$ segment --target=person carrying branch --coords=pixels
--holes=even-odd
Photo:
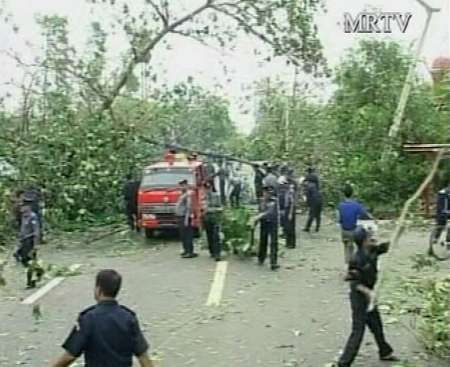
[[[332,365],[336,367],[350,367],[358,354],[363,338],[366,326],[368,326],[375,338],[379,352],[379,357],[381,361],[398,361],[398,358],[394,356],[392,347],[388,343],[385,338],[381,317],[376,304],[374,289],[377,279],[377,267],[378,257],[389,250],[389,242],[382,243],[377,245],[370,241],[369,234],[362,226],[358,226],[353,233],[353,237],[357,246],[357,250],[350,259],[346,280],[350,282],[350,300],[352,312],[352,331],[341,356],[336,364]]]
[[[277,262],[278,258],[278,207],[277,198],[274,194],[274,189],[270,186],[263,186],[263,199],[259,207],[259,214],[251,220],[253,228],[257,222],[260,222],[260,242],[258,260],[259,265],[263,265],[267,256],[268,245],[270,240],[270,255],[271,269],[275,271],[280,268]]]

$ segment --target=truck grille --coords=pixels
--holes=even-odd
[[[146,204],[144,205],[140,205],[139,208],[139,212],[142,214],[149,214],[164,215],[169,214],[174,215],[175,213],[175,209],[176,205],[172,204],[160,205],[152,205]]]

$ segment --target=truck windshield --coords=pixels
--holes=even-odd
[[[153,170],[149,170],[145,172],[141,183],[141,187],[148,188],[156,187],[160,188],[171,187],[175,187],[179,186],[179,182],[185,179],[187,180],[189,185],[192,185],[194,181],[194,177],[193,172],[188,169],[157,169]]]

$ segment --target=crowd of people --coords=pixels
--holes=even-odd
[[[140,329],[136,314],[115,300],[123,282],[120,274],[110,268],[97,273],[94,292],[97,303],[80,313],[77,323],[63,344],[64,352],[51,366],[56,367],[70,366],[83,353],[87,365],[98,365],[131,366],[133,356],[137,357],[141,367],[152,367],[153,363],[148,354],[149,345]],[[352,324],[351,333],[338,360],[333,366],[350,367],[358,354],[367,325],[374,336],[378,348],[380,361],[398,361],[384,334],[382,319],[376,304],[374,290],[377,280],[378,258],[389,250],[390,243],[385,242],[378,244],[367,229],[357,223],[360,219],[374,219],[364,206],[356,199],[351,185],[345,185],[343,192],[344,198],[337,207],[337,221],[340,226],[346,272],[345,279],[350,285],[350,302],[352,314]],[[292,169],[287,166],[276,166],[265,163],[254,165],[254,181],[256,198],[258,203],[258,214],[252,218],[252,225],[260,224],[260,239],[257,264],[264,265],[270,247],[270,265],[272,270],[278,270],[278,241],[279,231],[286,239],[286,248],[295,248],[297,244],[296,235],[296,204],[302,196],[309,210],[304,231],[309,232],[314,222],[316,232],[320,230],[323,201],[319,178],[313,167],[308,168],[305,177],[297,180]],[[27,270],[27,287],[34,287],[43,274],[43,270],[37,264],[37,249],[43,240],[42,191],[35,187],[30,187],[25,190],[17,191],[14,198],[14,219],[18,234],[19,244],[14,256]],[[226,203],[222,194],[221,174],[214,173],[204,183],[205,199],[202,205],[204,227],[211,257],[217,261],[221,261],[220,216]],[[176,207],[184,258],[195,258],[192,221],[192,205],[188,180],[181,180],[179,184],[181,191]],[[443,231],[450,216],[450,179],[447,187],[438,192],[436,217],[437,237]],[[135,229],[137,203],[135,199],[139,184],[130,176],[124,186],[124,196],[127,202],[126,212],[130,213],[129,224],[131,229]],[[234,193],[233,205],[239,205],[239,194]],[[214,186],[214,177],[219,177],[219,191]],[[236,184],[243,181],[235,180]]]

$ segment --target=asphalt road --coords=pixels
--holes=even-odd
[[[178,367],[187,366],[206,367],[301,366],[320,367],[333,360],[342,348],[350,330],[350,314],[348,298],[348,286],[342,279],[343,267],[343,252],[335,226],[329,222],[319,234],[299,234],[299,246],[294,250],[281,249],[280,271],[272,272],[266,267],[257,266],[254,259],[242,260],[231,256],[226,259],[228,265],[220,305],[211,307],[206,305],[217,267],[205,250],[199,250],[200,257],[195,259],[180,259],[178,242],[170,239],[160,239],[149,242],[129,234],[119,234],[88,245],[78,238],[56,238],[43,248],[42,256],[47,262],[70,265],[76,263],[83,264],[80,275],[69,277],[37,302],[42,316],[38,319],[32,314],[33,306],[21,304],[21,300],[33,292],[24,290],[24,274],[20,266],[10,263],[6,269],[7,286],[0,290],[0,366],[49,366],[49,361],[61,352],[60,345],[75,322],[78,312],[93,303],[93,278],[100,268],[115,268],[123,275],[124,281],[119,301],[138,312],[141,325],[150,341],[157,367]],[[447,365],[438,361],[428,360],[416,338],[400,323],[388,323],[385,328],[388,338],[399,356],[412,362],[412,366],[437,367]],[[382,263],[386,268],[405,273],[412,270],[407,257],[417,252],[424,252],[425,233],[415,232],[407,235],[400,248]],[[378,361],[376,349],[371,335],[367,332],[364,345],[355,366],[372,367],[386,365]],[[381,301],[391,295],[383,293]]]

